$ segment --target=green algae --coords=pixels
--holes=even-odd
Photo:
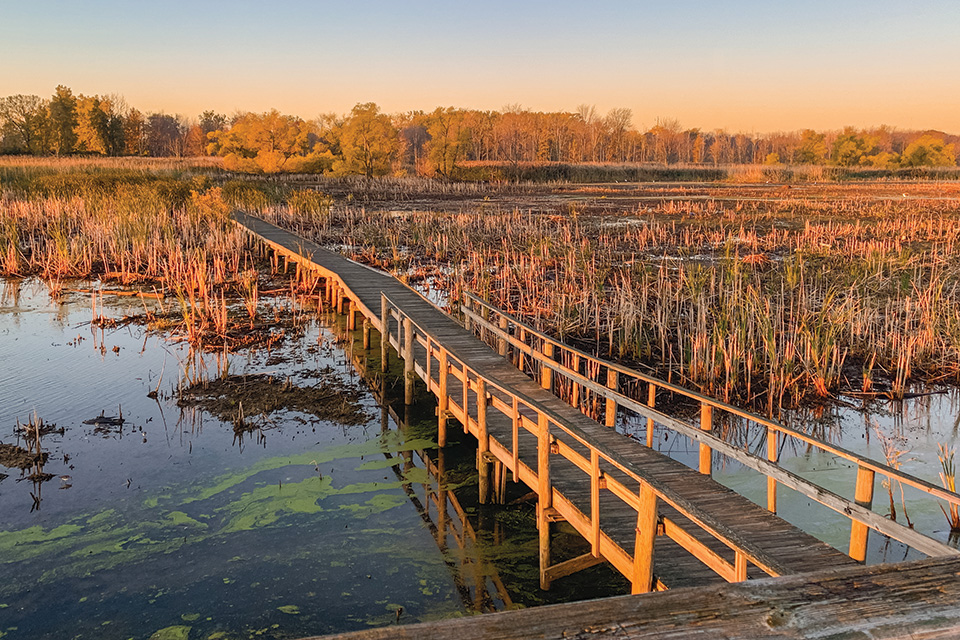
[[[184,625],[175,625],[158,630],[151,635],[149,640],[188,640],[190,631],[193,627]]]
[[[189,614],[182,614],[181,619],[186,622],[194,622],[200,618],[200,613],[191,613]]]
[[[300,610],[299,606],[295,605],[284,605],[276,608],[281,612],[292,615],[300,615]]]

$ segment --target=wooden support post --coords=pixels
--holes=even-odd
[[[489,498],[490,488],[490,464],[486,457],[489,451],[489,438],[487,430],[487,400],[485,382],[483,378],[478,377],[476,384],[477,430],[478,446],[478,459],[480,504],[486,504]]]
[[[513,482],[517,483],[519,470],[519,430],[521,419],[521,415],[519,409],[519,402],[517,397],[513,395],[512,402],[512,444],[513,466]]]
[[[347,330],[351,332],[356,331],[356,305],[351,299],[347,298],[344,307],[345,305],[347,316]]]
[[[653,448],[654,442],[654,421],[652,418],[648,418],[646,428],[646,444],[649,448]],[[655,408],[656,392],[656,388],[653,382],[648,383],[648,400],[647,405],[651,408]]]
[[[381,333],[380,340],[381,362],[381,373],[387,373],[389,365],[389,350],[390,344],[389,329],[390,321],[389,304],[386,296],[381,294]]]
[[[768,426],[767,431],[767,458],[769,462],[776,463],[778,458],[778,432]],[[767,477],[767,505],[768,511],[775,514],[777,511],[777,481],[773,478]]]
[[[439,357],[439,370],[438,374],[439,378],[438,401],[438,445],[441,449],[447,445],[447,416],[449,404],[449,399],[447,387],[449,370],[448,365],[447,353],[445,349],[441,349]]]
[[[462,404],[464,417],[463,424],[464,434],[469,434],[470,418],[468,409],[469,393],[469,371],[467,365],[463,364],[462,374],[463,392]]]
[[[498,353],[502,356],[507,356],[509,344],[505,337],[500,337],[498,340]],[[502,332],[507,333],[509,326],[508,319],[501,314],[499,322],[499,327]]]
[[[412,405],[414,400],[414,346],[412,320],[408,317],[404,317],[402,324],[403,325],[404,377],[404,397],[405,405]]]
[[[325,298],[328,305],[332,304],[333,297],[332,288],[332,279],[328,277],[325,280]]]
[[[539,554],[540,576],[541,589],[548,590],[550,586],[550,580],[547,572],[551,561],[550,538],[550,523],[547,517],[547,511],[552,508],[552,487],[550,477],[550,442],[549,423],[545,414],[538,412],[538,450],[537,454],[538,484],[538,506]]]
[[[366,353],[370,348],[370,338],[371,324],[370,319],[364,316],[362,327],[362,339],[363,349]]]
[[[578,409],[580,408],[580,390],[581,386],[574,376],[571,380],[572,386],[570,402],[571,406]],[[581,359],[579,355],[573,354],[571,358],[571,368],[576,374],[580,374],[580,369]]]
[[[740,582],[747,580],[747,571],[748,565],[746,556],[742,551],[737,551],[735,555],[735,581]]]
[[[517,349],[517,353],[516,364],[517,368],[524,372],[525,364],[525,355],[523,349]],[[519,334],[518,336],[519,340],[522,344],[526,345],[526,339],[527,337],[526,330],[521,327],[519,330]]]
[[[553,371],[545,363],[541,367],[541,387],[549,391],[552,390],[552,377]],[[553,343],[548,342],[544,344],[543,351],[544,358],[553,359],[554,353],[554,347]]]
[[[858,465],[857,478],[855,492],[855,502],[864,508],[871,509],[873,499],[875,479],[875,471]],[[851,524],[851,533],[849,553],[850,557],[860,562],[865,562],[869,530],[867,524],[852,519]]]
[[[340,284],[335,284],[335,305],[337,314],[342,315],[344,311],[343,308],[345,296],[344,291],[339,285]]]
[[[642,482],[639,493],[640,501],[637,519],[634,554],[634,565],[631,594],[648,593],[653,590],[653,563],[654,545],[657,529],[657,497],[651,486]]]
[[[597,449],[591,447],[591,524],[592,528],[591,547],[591,551],[594,557],[600,557],[600,515],[599,511],[600,507],[600,500],[599,496],[600,488],[600,480],[599,457]]]
[[[468,332],[472,332],[472,323],[470,317],[465,314],[463,314],[464,327]],[[471,310],[470,299],[464,295],[461,305],[465,310]]]
[[[614,398],[608,397],[605,404],[605,423],[607,427],[615,427],[617,418],[617,403]],[[618,371],[611,369],[607,369],[607,387],[616,393],[618,386]]]
[[[701,443],[699,449],[699,470],[701,474],[708,475],[712,475],[712,450],[708,445]],[[700,429],[708,432],[712,430],[712,425],[713,407],[706,403],[702,403],[701,408]]]

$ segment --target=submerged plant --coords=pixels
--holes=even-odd
[[[944,487],[950,491],[956,493],[956,479],[954,459],[955,450],[951,448],[949,450],[945,444],[941,443],[938,446],[938,458],[941,464],[942,470],[939,476]],[[960,507],[954,503],[949,504],[949,514],[941,504],[941,508],[951,527],[951,532],[955,534],[960,532]]]

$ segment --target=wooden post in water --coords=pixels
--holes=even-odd
[[[634,566],[631,593],[636,594],[649,592],[653,590],[653,562],[654,544],[657,532],[657,497],[653,489],[649,484],[644,482],[640,487],[639,495],[640,501],[637,519],[634,554]]]
[[[874,491],[875,471],[858,465],[857,478],[855,492],[855,502],[859,505],[868,509],[872,508],[872,503]],[[865,562],[869,530],[867,524],[852,519],[851,524],[851,533],[849,553],[850,557],[860,562]]]
[[[476,396],[478,449],[479,495],[480,504],[486,504],[489,498],[490,488],[490,464],[488,456],[490,442],[487,427],[487,399],[485,381],[481,376],[477,378],[475,392]]]
[[[701,443],[699,449],[699,473],[710,476],[712,472],[712,450],[708,445]],[[713,407],[705,402],[701,404],[700,429],[707,432],[712,431],[712,425]]]
[[[652,418],[648,418],[646,428],[646,443],[647,447],[652,449],[654,444],[654,421]],[[651,408],[655,408],[656,394],[656,388],[653,382],[648,383],[648,400],[647,405]]]
[[[337,284],[335,284],[335,303],[336,313],[342,315],[343,313],[344,296],[344,292],[342,288]]]
[[[605,403],[605,423],[607,427],[615,427],[617,418],[617,403],[615,399],[608,397]],[[608,368],[607,373],[607,387],[612,391],[616,392],[618,385],[618,371]]]
[[[346,298],[345,305],[347,316],[347,330],[351,332],[356,331],[356,305],[350,298]]]
[[[541,387],[546,390],[551,391],[552,389],[552,370],[545,364],[541,364]],[[553,359],[554,351],[554,345],[550,342],[546,342],[543,347],[543,354],[546,359]]]
[[[447,387],[449,370],[448,365],[447,353],[445,349],[441,348],[439,359],[439,366],[438,377],[439,381],[438,398],[438,445],[441,449],[447,445],[447,416],[449,404],[449,399]]]
[[[369,319],[365,315],[362,324],[362,339],[363,349],[366,353],[370,348],[370,339],[371,323]]]
[[[778,432],[768,426],[767,433],[767,458],[769,462],[776,463],[778,458]],[[767,505],[768,511],[775,514],[777,511],[777,481],[771,477],[767,477]]]
[[[381,293],[381,335],[380,340],[381,362],[381,373],[387,373],[389,365],[389,350],[390,344],[389,329],[390,321],[389,304],[385,295]]]
[[[404,391],[405,405],[412,405],[414,400],[414,346],[412,322],[410,318],[405,316],[402,323],[403,327],[404,375]]]
[[[539,546],[540,585],[542,590],[549,590],[550,582],[547,572],[551,562],[550,535],[550,523],[547,512],[552,506],[552,487],[550,477],[550,444],[549,421],[544,413],[538,411],[538,449],[537,453],[538,487],[538,507],[537,511],[538,521]]]

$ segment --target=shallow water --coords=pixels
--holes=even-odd
[[[360,380],[351,345],[339,345],[323,316],[308,317],[302,337],[273,350],[223,356],[191,354],[185,345],[135,325],[113,330],[91,328],[92,307],[89,294],[67,293],[55,302],[40,282],[4,282],[0,313],[0,444],[25,444],[13,429],[35,415],[58,430],[41,438],[49,481],[32,483],[19,469],[0,470],[0,638],[287,638],[463,615],[476,612],[622,593],[627,585],[608,568],[599,567],[559,583],[547,594],[537,589],[537,540],[531,504],[485,511],[470,502],[476,490],[470,445],[453,443],[438,459],[432,401],[413,408],[400,424],[388,405],[392,389],[383,387],[384,406]],[[302,386],[331,380],[358,386],[366,419],[357,425],[334,424],[293,410],[254,419],[261,428],[239,440],[231,427],[201,410],[177,407],[176,390],[183,379],[216,378],[227,361],[230,374],[270,372]],[[143,303],[105,295],[98,311],[114,318],[143,311]],[[562,532],[555,544],[558,553],[581,553],[582,541]],[[84,424],[100,416],[121,417],[123,425]]]

